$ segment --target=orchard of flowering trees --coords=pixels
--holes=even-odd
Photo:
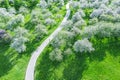
[[[119,34],[120,10],[120,0],[78,0],[77,0],[70,1],[70,5],[71,13],[70,18],[63,24],[61,25],[65,28],[61,31],[51,43],[52,46],[60,52],[61,50],[61,53],[67,50],[67,48],[71,49],[72,53],[74,51],[78,53],[79,52],[81,53],[86,52],[90,52],[95,50],[93,46],[92,45],[91,40],[94,38],[98,39],[109,38],[119,38]],[[14,49],[20,53],[26,51],[27,45],[26,47],[26,43],[33,42],[31,41],[36,39],[36,41],[41,40],[46,36],[48,35],[50,30],[54,28],[55,25],[56,27],[58,23],[63,16],[64,15],[58,13],[62,8],[69,1],[61,0],[28,0],[30,1],[24,0],[1,0],[0,3],[0,38],[1,38],[0,42],[3,43],[9,43],[11,48]],[[54,51],[50,53],[52,54],[53,53]]]
[[[95,51],[94,45],[95,44],[91,41],[95,39],[99,41],[103,39],[107,39],[112,41],[113,39],[115,40],[119,40],[120,30],[120,10],[119,11],[120,4],[119,6],[120,0],[77,0],[75,1],[71,1],[70,3],[71,15],[68,21],[65,22],[62,26],[64,27],[63,31],[61,31],[51,43],[51,45],[56,51],[56,47],[58,51],[61,51],[62,55],[64,55],[61,59],[65,59],[64,58],[67,50],[71,51],[67,53],[75,53],[79,54],[86,53],[91,53]],[[54,50],[50,53],[50,57],[53,52],[52,58],[53,57],[57,58],[56,57],[60,54],[58,52],[58,55],[54,54]],[[69,50],[70,48],[72,50]],[[52,61],[51,57],[50,58]],[[56,60],[58,59],[53,59]]]
[[[120,46],[120,0],[0,0],[0,62],[0,80],[23,80],[25,75],[25,69],[31,56],[34,52],[38,54],[40,50],[47,46],[40,54],[37,64],[36,68],[41,71],[35,70],[35,77],[37,76],[36,80],[99,80],[99,79],[103,80],[107,79],[108,80],[120,80],[120,52],[119,48]],[[51,38],[51,36],[55,30],[61,30],[57,35]],[[49,42],[47,42],[48,46],[45,45],[41,49],[40,45],[49,40],[50,37]],[[113,75],[115,75],[119,78],[113,78]],[[112,71],[112,76],[109,75]],[[107,75],[109,77],[106,77],[106,73]],[[98,73],[95,72],[98,71]]]
[[[10,48],[18,52],[18,53],[22,53],[29,49],[30,46],[26,46],[29,44],[34,45],[30,43],[34,41],[39,41],[35,43],[38,43],[47,36],[51,34],[54,29],[58,27],[58,25],[61,21],[63,19],[63,15],[65,15],[65,11],[62,10],[65,8],[63,8],[68,1],[60,0],[25,0],[0,0],[0,43],[4,44],[4,43],[10,46]],[[63,11],[62,13],[60,12]]]

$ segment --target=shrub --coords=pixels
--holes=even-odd
[[[24,24],[24,16],[21,14],[19,14],[15,17],[14,17],[10,20],[9,21],[7,24],[7,28],[10,30],[14,29],[15,27],[20,26],[23,24]]]
[[[72,17],[73,24],[74,23],[78,21],[83,20],[81,14],[80,16],[79,12],[76,12]]]
[[[29,34],[27,30],[23,28],[19,27],[14,30],[15,35],[14,36],[11,44],[10,47],[14,49],[20,53],[25,51],[26,49],[25,43],[30,40],[28,39],[29,35]]]
[[[103,12],[103,10],[101,9],[96,9],[98,10],[94,10],[90,15],[91,18],[96,18],[94,17],[98,18]]]
[[[118,26],[120,24],[118,23],[114,23],[116,24],[105,22],[100,22],[94,25],[95,26],[90,26],[85,28],[82,33],[82,36],[85,38],[90,38],[94,36],[95,37],[100,38],[98,39],[104,38],[117,37],[119,37],[119,33],[120,35],[119,30],[120,30]]]
[[[90,40],[87,39],[82,39],[84,40],[79,40],[75,42],[73,47],[76,52],[79,53],[80,52],[81,53],[86,52],[84,53],[89,52],[96,50],[92,47],[92,43],[88,41]]]
[[[65,30],[70,31],[73,26],[73,22],[70,20],[69,20],[65,22],[61,25],[63,26]]]
[[[69,55],[73,53],[71,49],[69,48],[65,50],[64,53],[65,55]]]
[[[0,43],[7,43],[11,41],[11,36],[4,30],[0,29]]]
[[[48,11],[47,13],[46,11],[46,13],[42,15],[43,19],[47,19],[52,17],[53,16],[52,13]]]
[[[62,61],[63,57],[61,50],[60,50],[56,48],[56,49],[52,51],[49,55],[50,60],[55,61]]]
[[[5,8],[0,8],[0,18],[2,18],[2,22],[6,22],[11,18],[15,15],[8,12],[7,11]]]
[[[29,12],[29,11],[26,7],[22,6],[19,8],[19,13],[24,14],[28,14]]]
[[[45,24],[48,25],[52,26],[56,24],[56,21],[54,19],[48,18],[46,19],[45,20]]]
[[[94,19],[90,19],[89,22],[90,25],[94,24],[98,22],[98,18],[92,18]]]
[[[47,2],[44,0],[40,0],[40,3],[36,5],[42,8],[43,9],[47,8],[48,6]]]
[[[16,11],[14,7],[13,8],[9,8],[8,10],[10,14],[16,14]]]
[[[43,25],[39,24],[35,27],[35,31],[37,38],[38,39],[44,38],[43,37],[43,36],[47,35],[48,32],[47,31],[46,27]]]
[[[82,27],[87,25],[85,21],[83,20],[79,20],[81,21],[76,21],[78,22],[74,23],[74,26],[80,29],[82,29]]]

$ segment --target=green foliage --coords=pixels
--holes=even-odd
[[[9,0],[4,0],[5,4],[5,8],[7,8],[8,9],[10,5],[9,4]]]
[[[38,24],[35,28],[36,39],[37,37],[38,41],[40,39],[41,40],[44,36],[48,34],[46,27],[44,25]]]
[[[32,9],[36,7],[36,6],[40,0],[25,0],[25,2],[28,8]]]
[[[22,0],[14,0],[14,6],[16,10],[19,10],[20,6],[24,5],[23,4]]]
[[[11,36],[4,30],[0,29],[0,41],[1,45],[3,43],[9,43],[11,40]]]

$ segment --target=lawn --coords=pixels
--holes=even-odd
[[[35,74],[35,80],[120,80],[120,52],[119,48],[120,46],[120,42],[115,40],[114,40],[110,42],[106,41],[106,39],[102,39],[104,40],[98,42],[94,41],[94,46],[96,49],[95,51],[91,53],[82,54],[76,54],[74,53],[63,58],[65,59],[61,62],[54,62],[49,59],[49,53],[51,50],[49,46],[47,47],[39,58],[37,62]]]
[[[56,23],[58,24],[57,25],[50,29],[48,32],[47,36],[46,36],[40,40],[37,40],[35,39],[31,41],[26,43],[27,49],[25,52],[19,54],[14,50],[9,47],[9,44],[0,44],[0,80],[24,80],[25,74],[26,69],[30,58],[31,57],[31,53],[35,50],[36,50],[39,45],[55,30],[59,25],[61,22],[63,18],[63,17],[57,21],[60,21]],[[65,6],[63,7],[64,9],[62,9],[57,13],[63,14],[61,15],[65,15],[66,10],[65,10]],[[31,33],[33,32],[32,28],[28,27],[26,28],[31,31]],[[30,35],[33,37],[34,37],[34,35]]]

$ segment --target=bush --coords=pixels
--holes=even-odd
[[[55,61],[62,61],[63,60],[63,56],[61,50],[60,50],[56,48],[56,49],[52,51],[49,55],[50,60]]]
[[[43,9],[47,8],[48,6],[47,2],[44,0],[40,0],[40,3],[36,5],[42,8]]]
[[[82,17],[79,12],[77,12],[73,15],[72,19],[73,23],[77,22],[78,21],[83,20]]]
[[[46,19],[45,20],[45,24],[48,25],[52,26],[56,24],[56,21],[54,19],[48,18]]]
[[[73,22],[70,20],[69,20],[65,22],[61,25],[63,26],[65,30],[70,31],[73,26]]]
[[[94,10],[90,15],[91,18],[98,18],[103,12],[103,10],[101,9],[96,9],[98,10]]]
[[[35,32],[37,39],[39,39],[43,38],[43,36],[47,35],[48,32],[47,31],[46,27],[44,25],[38,24],[35,28]]]
[[[69,48],[65,50],[64,53],[65,55],[69,55],[73,53],[71,49]]]
[[[1,30],[0,28],[0,43],[7,43],[11,41],[11,37],[5,30]]]
[[[24,16],[21,14],[19,14],[15,17],[14,17],[10,20],[9,21],[7,24],[7,29],[11,30],[17,27],[18,26],[20,26],[24,24]]]
[[[79,40],[75,42],[73,47],[76,52],[79,53],[80,52],[81,53],[86,52],[84,53],[89,52],[96,50],[92,47],[92,43],[88,41],[90,40],[87,39],[82,39],[84,40]]]
[[[26,49],[25,43],[30,40],[28,39],[29,35],[29,34],[27,30],[23,28],[19,27],[14,30],[15,35],[14,36],[11,44],[10,47],[14,49],[20,53],[25,51]]]

